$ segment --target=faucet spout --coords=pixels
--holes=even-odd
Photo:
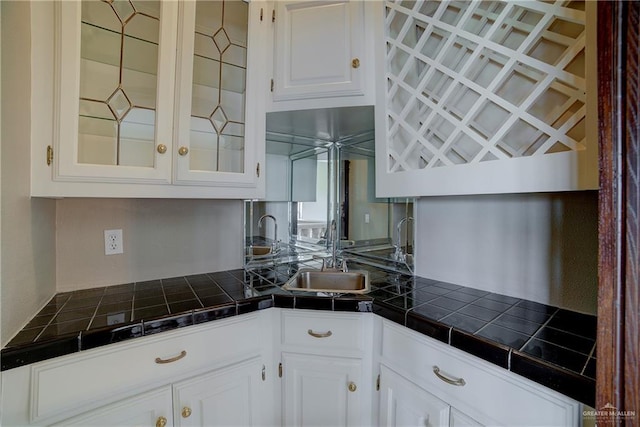
[[[331,221],[330,230],[330,238],[332,242],[331,268],[336,268],[337,264],[336,257],[337,259],[337,229],[335,219]]]
[[[262,228],[263,220],[264,222],[265,218],[269,218],[273,220],[274,224],[274,236],[272,246],[274,252],[277,246],[278,237],[277,226],[277,222],[276,218],[272,215],[268,214],[265,214],[260,217],[258,221],[258,228]]]
[[[413,217],[408,216],[403,218],[398,222],[396,227],[397,229],[397,240],[395,245],[395,250],[394,257],[396,261],[405,262],[406,258],[406,253],[408,252],[408,248],[409,242],[406,242],[407,247],[404,253],[402,247],[401,231],[403,223],[406,223],[407,228],[410,221],[413,222]]]

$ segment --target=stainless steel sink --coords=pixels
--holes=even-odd
[[[312,292],[343,293],[367,293],[370,289],[368,270],[354,270],[346,272],[333,270],[321,270],[304,268],[299,271],[284,284],[283,289],[290,290]]]

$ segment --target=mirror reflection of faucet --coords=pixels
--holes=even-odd
[[[399,262],[406,264],[411,260],[412,254],[409,253],[409,242],[407,237],[405,248],[403,252],[402,245],[401,231],[403,223],[406,223],[407,231],[409,222],[413,222],[413,217],[408,216],[401,219],[397,224],[397,240],[394,246],[395,250],[393,256],[392,256],[394,261]]]
[[[278,249],[278,233],[277,222],[276,218],[272,215],[268,214],[265,214],[260,217],[258,221],[258,227],[260,230],[263,226],[263,223],[266,218],[269,218],[273,220],[274,224],[274,237],[271,246],[270,254],[274,254],[277,253]],[[256,255],[255,253],[254,251],[254,255]]]

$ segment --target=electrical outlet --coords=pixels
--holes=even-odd
[[[105,255],[122,254],[123,252],[123,238],[122,229],[115,229],[113,230],[105,230],[104,233],[105,251]]]

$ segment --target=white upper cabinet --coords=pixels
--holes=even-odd
[[[273,74],[271,78],[271,97],[267,107],[268,111],[276,111],[324,107],[373,104],[373,64],[372,22],[369,15],[373,9],[369,3],[361,0],[329,1],[276,1],[270,9],[265,9],[265,19],[273,21]]]
[[[476,2],[408,2],[387,0],[378,10],[377,26],[384,29],[376,42],[377,98],[376,119],[377,197],[559,191],[594,189],[598,187],[595,51],[595,6],[589,2],[558,3],[538,1],[522,2],[500,1]]]
[[[57,8],[56,23],[59,28],[59,46],[57,62],[59,78],[56,110],[59,133],[54,156],[55,175],[61,179],[118,181],[125,179],[164,183],[170,183],[171,152],[160,154],[161,147],[171,146],[174,68],[165,65],[175,63],[175,40],[177,17],[177,3],[156,3],[151,7],[137,10],[126,3],[87,2],[60,2]]]
[[[53,139],[37,128],[32,139],[32,196],[44,196],[234,198],[259,197],[264,194],[264,184],[260,178],[259,164],[264,162],[264,90],[259,87],[263,78],[256,77],[264,50],[255,44],[264,39],[257,6],[237,1],[161,1],[157,2],[139,1],[123,2],[76,1],[34,5],[32,12],[33,98],[52,96],[53,109],[37,107],[32,114],[45,123],[51,117]],[[49,167],[43,162],[46,153]]]
[[[249,6],[243,1],[188,1],[181,4],[181,19],[179,25],[178,64],[175,137],[177,152],[174,178],[176,183],[207,185],[214,183],[236,186],[254,186],[259,172],[257,165],[262,157],[258,155],[258,150],[264,151],[264,145],[255,143],[265,136],[257,133],[258,111],[264,113],[263,108],[257,108],[260,102],[249,78],[248,36]],[[260,65],[252,63],[253,68]]]

